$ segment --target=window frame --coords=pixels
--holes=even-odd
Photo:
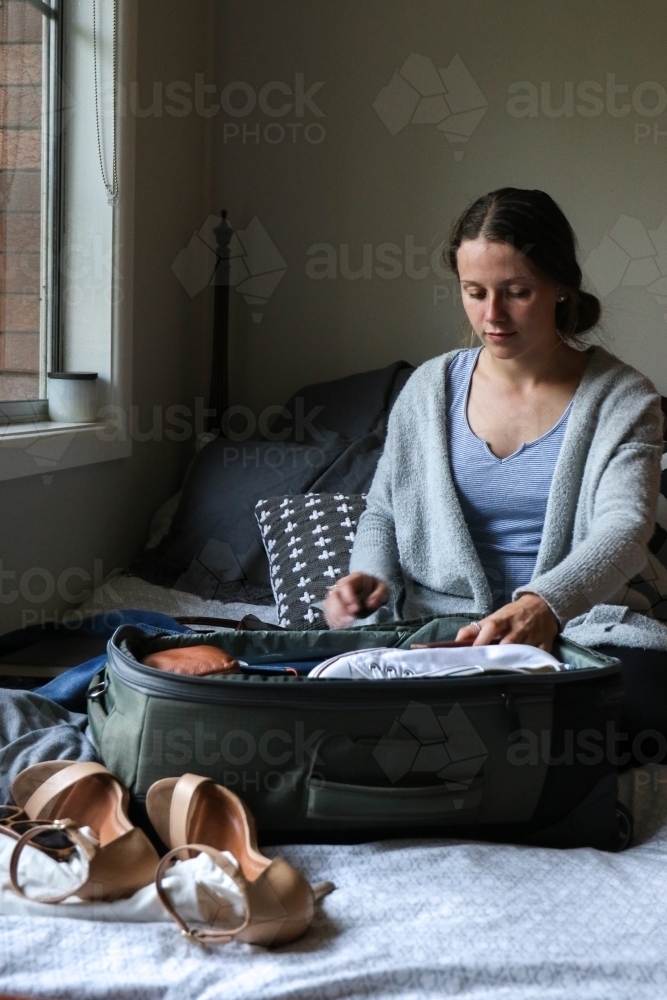
[[[15,424],[33,423],[37,420],[48,420],[46,393],[46,374],[48,370],[58,370],[60,355],[59,300],[60,186],[62,171],[60,144],[60,136],[62,125],[61,103],[62,87],[62,7],[64,0],[54,0],[54,7],[43,0],[23,0],[39,11],[43,18],[42,63],[40,206],[40,268],[39,283],[40,305],[39,394],[37,398],[26,400],[0,400],[0,427]]]
[[[98,164],[95,130],[77,101],[77,85],[89,93],[92,87],[92,62],[86,18],[90,19],[90,6],[55,0],[58,4],[59,32],[57,118],[53,151],[58,172],[57,194],[48,206],[58,242],[51,241],[52,251],[43,263],[43,274],[51,283],[50,335],[44,341],[48,350],[45,370],[100,370],[100,420],[93,424],[67,424],[48,421],[47,399],[0,402],[0,481],[122,458],[132,454],[131,424],[134,207],[134,116],[122,113],[119,99],[116,120],[119,195],[114,208],[108,206]],[[66,305],[71,285],[76,283],[62,263],[67,247],[67,232],[85,235],[83,223],[90,221],[90,196],[87,201],[76,182],[83,175],[90,178],[94,204],[93,222],[105,236],[110,261],[109,273],[93,307],[97,315],[101,301],[105,303],[104,314],[93,330],[86,317]],[[117,94],[127,93],[136,71],[137,8],[133,0],[117,0]],[[98,31],[110,31],[111,19],[98,16]],[[43,0],[26,0],[41,10]]]
[[[40,282],[44,303],[40,313],[40,392],[38,402],[46,405],[46,379],[48,370],[60,371],[61,357],[61,335],[59,319],[60,294],[59,270],[61,230],[61,188],[62,170],[60,137],[63,125],[62,102],[63,28],[63,6],[68,0],[53,0],[54,6],[42,0],[26,0],[46,17],[49,23],[47,53],[43,49],[42,68],[42,81],[48,68],[48,107],[46,117],[47,126],[42,141],[42,169],[47,175],[47,181],[42,190]]]

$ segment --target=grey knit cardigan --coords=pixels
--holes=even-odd
[[[599,603],[618,604],[629,581],[646,563],[646,546],[655,528],[662,447],[660,398],[648,379],[601,348],[588,349],[590,359],[575,395],[549,496],[540,548],[531,581],[514,592],[513,599],[528,591],[540,595],[554,612],[561,626]],[[492,596],[457,497],[447,456],[445,371],[457,350],[424,362],[409,379],[394,405],[388,424],[386,444],[371,487],[352,550],[350,571],[366,571],[390,584],[390,603],[372,617],[377,620],[459,612],[489,614],[492,608]]]

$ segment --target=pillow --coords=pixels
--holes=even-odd
[[[317,446],[297,446],[284,442],[256,441],[235,442],[217,437],[199,453],[185,482],[179,504],[168,532],[155,547],[145,551],[131,569],[134,574],[152,583],[192,593],[206,599],[271,603],[269,568],[254,514],[254,507],[259,498],[276,492],[297,493],[308,490],[348,447],[348,442],[329,431]]]
[[[366,507],[366,495],[307,493],[309,494],[273,497],[258,501],[255,511],[269,561],[272,590],[278,607],[279,625],[295,630],[328,629],[321,607],[328,588],[347,574],[352,546],[360,517]]]
[[[236,441],[215,437],[194,459],[179,499],[170,500],[151,527],[151,541],[129,572],[153,584],[198,595],[204,599],[249,603],[272,603],[268,562],[254,515],[254,506],[259,498],[280,494],[293,496],[307,491],[359,495],[369,488],[384,445],[386,415],[414,369],[402,360],[386,367],[303,388],[294,395],[271,426],[269,439]]]
[[[292,439],[295,430],[301,428],[301,434],[295,440],[306,441],[319,440],[312,435],[313,429],[324,433],[333,431],[348,440],[355,440],[371,432],[383,414],[391,409],[399,393],[415,369],[406,362],[398,361],[386,367],[348,376],[331,381],[303,387],[288,400],[282,415],[278,417],[272,427],[273,432],[289,433],[288,439]]]

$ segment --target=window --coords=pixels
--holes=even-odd
[[[134,207],[134,116],[123,114],[115,96],[127,93],[136,73],[137,4],[132,0],[85,0],[0,0],[0,481],[40,474],[49,478],[54,471],[127,457],[133,452],[130,427],[132,360]],[[46,401],[46,373],[51,370],[98,372],[98,422],[86,424],[49,422]],[[114,160],[117,164],[118,194],[111,200],[104,180],[113,174]],[[97,46],[93,45],[95,13]]]
[[[58,77],[59,17],[54,5],[39,0],[0,0],[0,421],[21,417],[20,401],[44,399],[47,368],[57,367],[56,266],[57,198],[57,131],[54,127]],[[7,401],[18,405],[2,406]]]

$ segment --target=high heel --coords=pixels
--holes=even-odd
[[[156,875],[156,887],[162,903],[187,936],[201,943],[223,943],[234,939],[247,943],[278,946],[301,936],[311,924],[316,901],[334,889],[333,883],[312,885],[282,858],[268,859],[258,851],[254,818],[241,799],[228,789],[206,778],[187,773],[180,778],[167,778],[154,783],[147,793],[146,808],[157,833],[171,850],[160,862]],[[174,908],[162,885],[162,877],[175,858],[183,859],[191,851],[204,852],[216,862],[237,885],[245,905],[245,918],[237,927],[227,930],[192,929]],[[239,864],[237,868],[220,852],[229,852]]]
[[[75,894],[85,900],[106,900],[127,897],[153,881],[159,860],[156,850],[142,831],[132,825],[127,815],[129,793],[115,776],[102,765],[90,762],[81,763],[59,760],[33,765],[19,774],[12,785],[12,795],[16,803],[33,823],[17,841],[10,863],[11,886],[21,895],[25,895],[18,882],[18,864],[22,849],[43,831],[61,830],[88,860],[88,874],[84,884],[59,896],[38,898],[38,902],[57,903]]]

